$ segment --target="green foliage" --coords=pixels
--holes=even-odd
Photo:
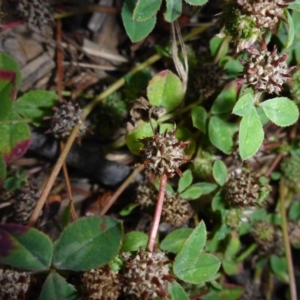
[[[148,35],[153,29],[155,25],[156,21],[156,15],[160,8],[163,0],[125,0],[122,9],[122,18],[126,32],[132,42],[137,42],[148,36]],[[182,11],[182,0],[166,0],[166,12],[164,13],[164,17],[167,22],[173,22],[181,15]],[[193,5],[204,5],[208,0],[185,0],[188,4]]]
[[[166,0],[166,12],[164,13],[164,17],[167,22],[172,22],[174,21],[181,15],[182,11],[182,1],[178,0]]]
[[[219,117],[217,116],[212,116],[209,121],[208,128],[208,132],[209,138],[212,144],[217,148],[226,154],[230,154],[231,151],[233,146],[233,139],[232,137],[235,131],[235,124],[230,123],[225,121]]]
[[[217,160],[214,162],[213,169],[213,176],[216,182],[221,186],[223,186],[225,183],[227,179],[227,170],[226,166],[223,161],[219,160]]]
[[[12,266],[17,268],[34,271],[41,271],[49,269],[53,253],[53,246],[51,240],[43,233],[35,229],[26,226],[15,224],[0,224],[0,231],[1,249],[0,258],[0,263]]]
[[[145,249],[147,244],[148,238],[148,236],[144,233],[137,231],[132,231],[128,233],[124,237],[121,250],[123,252],[129,252],[138,251],[141,247],[144,249]]]
[[[239,134],[239,148],[241,159],[245,160],[253,156],[258,151],[261,146],[263,142],[264,136],[264,132],[259,117],[255,108],[251,107],[249,114],[242,118],[240,125]]]
[[[178,106],[181,102],[183,98],[184,94],[183,87],[180,78],[169,70],[164,70],[166,71],[162,71],[153,77],[149,83],[147,89],[147,95],[150,103],[155,106],[161,106],[165,108],[168,112],[172,110]]]
[[[297,107],[290,99],[283,97],[277,97],[279,98],[270,99],[261,103],[261,107],[262,107],[265,113],[270,120],[277,125],[282,127],[289,126],[293,124],[298,120],[299,116],[299,111]]]
[[[136,42],[146,37],[153,29],[155,25],[156,21],[156,17],[154,14],[151,18],[144,22],[137,22],[133,20],[133,16],[135,7],[137,0],[126,0],[123,5],[122,12],[122,19],[127,33],[132,42]]]
[[[280,280],[287,283],[289,279],[288,280],[287,262],[285,257],[280,257],[273,255],[271,255],[270,259],[270,263],[272,270]]]
[[[29,146],[31,133],[28,123],[31,123],[35,125],[40,125],[44,117],[48,115],[50,110],[57,101],[57,96],[52,92],[35,90],[28,93],[16,100],[17,90],[21,85],[21,76],[20,70],[16,62],[6,54],[0,53],[0,103],[1,107],[0,114],[0,137],[0,185],[6,175],[6,171],[5,162],[9,162],[14,159],[20,157],[25,154]]]
[[[176,282],[173,282],[168,284],[168,291],[170,295],[170,300],[187,300],[191,299],[189,297],[181,286]]]
[[[183,245],[192,232],[192,228],[182,228],[175,230],[166,236],[164,240],[161,242],[160,247],[163,250],[168,251],[168,252],[177,254],[181,249]]]
[[[51,272],[47,277],[42,287],[41,293],[39,297],[40,300],[58,300],[62,299],[67,300],[74,300],[78,299],[77,291],[76,290],[73,286],[66,282],[66,280],[61,276],[55,272]]]
[[[194,108],[193,108],[191,112],[192,116],[193,126],[201,131],[206,134],[207,130],[207,123],[208,115],[204,107],[199,106]]]
[[[288,215],[290,220],[299,221],[300,221],[300,201],[295,201],[295,203],[294,201],[290,207],[289,211],[289,215]]]
[[[53,260],[53,264],[57,269],[68,270],[88,270],[110,262],[117,254],[121,245],[122,231],[122,227],[119,221],[106,217],[102,218],[94,216],[80,219],[66,227],[57,241],[56,240]]]
[[[185,199],[189,199],[193,200],[197,199],[203,195],[205,195],[209,194],[214,191],[217,187],[217,185],[212,183],[206,182],[199,182],[201,183],[196,183],[187,188],[185,191],[180,194],[181,197]]]
[[[212,278],[216,273],[219,270],[220,264],[219,260],[214,256],[210,254],[205,253],[201,253],[205,245],[206,241],[206,229],[204,223],[200,221],[200,223],[193,231],[189,237],[186,241],[178,254],[176,255],[174,264],[173,269],[176,276],[183,281],[195,284],[199,284],[212,279]]]
[[[135,22],[144,22],[148,20],[156,14],[160,7],[161,6],[162,0],[149,0],[151,1],[145,0],[138,0],[134,9],[132,19]]]
[[[180,179],[178,185],[178,193],[180,193],[187,189],[186,188],[190,186],[193,180],[193,178],[191,170],[186,170],[183,174],[183,175]]]

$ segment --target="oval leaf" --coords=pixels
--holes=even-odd
[[[113,259],[117,254],[121,244],[122,234],[121,222],[108,217],[100,217],[94,216],[80,219],[66,227],[55,244],[53,263],[57,269],[80,270],[89,270],[91,269],[107,263]]]
[[[237,98],[238,88],[236,83],[232,83],[229,85],[227,85],[217,97],[213,104],[211,108],[211,113],[214,114],[223,114],[230,113],[232,110],[236,102]]]
[[[135,22],[143,22],[148,20],[157,13],[161,5],[162,0],[138,0],[138,1],[133,12],[133,15],[132,20]]]
[[[52,108],[57,103],[58,99],[57,95],[53,92],[41,90],[35,90],[27,93],[21,96],[16,102],[14,106],[15,109],[18,113],[26,118],[33,119],[33,123],[40,126],[42,119],[46,116],[54,114]]]
[[[288,10],[286,9],[284,10],[285,20],[287,20],[283,23],[286,25],[287,29],[287,39],[285,45],[285,49],[289,48],[293,43],[295,35],[295,27],[293,21],[293,19],[290,14]]]
[[[223,186],[225,183],[227,179],[227,168],[223,161],[219,160],[217,160],[214,162],[213,169],[213,176],[216,182],[221,186]]]
[[[209,121],[208,131],[210,140],[213,145],[226,154],[230,154],[233,144],[233,140],[232,138],[235,131],[235,124],[228,123],[216,116],[212,116]]]
[[[156,21],[156,16],[151,17],[151,18],[144,22],[137,22],[133,21],[133,12],[137,1],[135,0],[125,0],[125,1],[122,8],[122,18],[126,32],[133,43],[143,39],[144,38],[152,31],[155,25]]]
[[[194,200],[199,198],[200,196],[209,194],[217,188],[217,185],[212,183],[202,182],[203,183],[198,183],[194,184],[188,188],[182,193],[180,195],[181,198],[187,199]]]
[[[190,228],[182,228],[175,230],[168,234],[163,240],[160,245],[160,249],[161,249],[168,252],[174,253],[178,253],[181,249],[183,245],[193,230]]]
[[[189,297],[181,286],[175,281],[171,283],[168,283],[168,289],[169,295],[170,295],[168,299],[173,300],[187,300],[191,299]]]
[[[199,106],[194,108],[193,108],[191,112],[192,118],[193,126],[198,129],[204,133],[206,133],[207,121],[207,113],[205,109],[203,107]]]
[[[182,83],[179,77],[170,71],[168,70],[164,70],[159,73],[153,77],[149,84],[147,88],[147,95],[150,103],[155,106],[163,106],[168,112],[172,110],[178,106],[181,102],[183,98],[184,94]]]
[[[41,293],[39,297],[39,300],[62,300],[60,299],[69,300],[74,300],[78,299],[77,291],[76,290],[73,286],[66,282],[66,281],[63,277],[56,273],[53,272],[49,274],[42,287]]]
[[[14,72],[16,75],[16,87],[18,90],[21,86],[22,80],[21,72],[18,64],[12,57],[7,54],[3,53],[0,53],[0,70],[8,70]]]
[[[53,244],[47,235],[33,228],[17,224],[7,224],[0,224],[0,239],[1,243],[0,252],[0,263],[10,265],[10,266],[22,269],[36,271],[40,271],[49,269],[53,253]]]
[[[250,110],[253,105],[255,100],[252,94],[248,93],[239,98],[239,99],[235,105],[232,113],[243,117],[243,116],[247,116],[250,112],[252,110]]]
[[[293,102],[289,99],[285,97],[279,97],[277,98],[271,99],[263,102],[261,105],[265,113],[270,120],[277,125],[282,127],[289,126],[295,123],[298,119],[299,115],[299,111],[295,103]]]
[[[166,7],[167,7],[164,17],[167,22],[172,22],[174,21],[181,15],[182,11],[182,1],[174,0],[166,0]]]
[[[144,249],[145,249],[148,241],[148,235],[142,232],[137,231],[133,231],[131,232],[126,234],[124,238],[121,251],[124,252],[129,252],[138,251],[141,247]]]
[[[180,193],[184,191],[188,186],[190,186],[193,180],[193,178],[191,170],[190,171],[189,169],[184,172],[182,177],[179,179],[178,188],[178,193]]]
[[[206,230],[205,225],[202,220],[197,227],[193,231],[183,246],[181,250],[177,255],[174,262],[173,269],[176,276],[180,279],[187,282],[195,284],[199,284],[209,280],[214,276],[220,267],[220,263],[218,259],[214,256],[210,254],[201,254],[206,241]]]
[[[242,118],[240,125],[239,138],[239,150],[241,158],[245,160],[255,155],[261,146],[264,138],[264,132],[258,115],[256,109],[252,106],[250,114]]]
[[[206,4],[208,0],[185,0],[188,4],[193,5],[198,5],[198,6]]]

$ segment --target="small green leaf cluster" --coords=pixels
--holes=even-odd
[[[1,99],[0,122],[0,134],[1,138],[0,143],[0,186],[6,176],[6,163],[18,157],[24,155],[29,146],[31,134],[29,124],[30,123],[36,126],[41,126],[44,117],[48,114],[50,109],[54,106],[58,99],[55,93],[42,90],[31,91],[16,99],[17,91],[20,87],[22,82],[20,70],[16,63],[11,57],[4,53],[0,53],[0,93]]]
[[[258,112],[258,108],[261,108],[269,120],[275,124],[282,127],[289,126],[295,123],[299,117],[299,110],[292,100],[285,97],[278,97],[267,100],[261,103],[256,103],[253,94],[247,93],[238,100],[233,109],[233,113],[242,117],[239,132],[239,140],[240,154],[242,159],[245,160],[256,154],[262,145],[264,138],[264,130]]]
[[[162,0],[156,0],[152,1],[144,0],[125,0],[123,5],[122,12],[122,17],[126,32],[132,42],[136,42],[146,37],[153,29],[156,23],[156,16],[162,4]],[[182,12],[182,0],[175,1],[171,0],[166,0],[166,12],[164,13],[164,17],[167,22],[173,22],[181,16]],[[205,4],[208,0],[185,0],[188,4],[192,5],[196,5],[200,6]]]

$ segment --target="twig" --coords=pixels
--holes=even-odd
[[[282,231],[283,233],[285,250],[288,267],[289,283],[291,298],[293,300],[297,300],[297,292],[295,279],[294,274],[293,262],[290,244],[289,241],[288,230],[286,214],[285,203],[286,191],[285,187],[284,182],[282,179],[280,182],[279,198],[280,202],[280,209],[282,221]]]
[[[71,11],[69,11],[61,13],[57,13],[54,15],[54,19],[58,20],[64,18],[71,17],[71,16],[83,14],[96,12],[110,14],[114,15],[117,14],[117,10],[115,8],[107,6],[96,5],[90,4],[92,5],[86,5],[82,7],[80,7]]]
[[[106,213],[114,203],[121,194],[132,181],[144,168],[144,165],[141,165],[133,171],[122,184],[112,196],[109,200],[105,205],[102,210],[101,209],[100,216],[102,216],[106,214]]]
[[[164,199],[167,181],[167,175],[163,174],[160,179],[160,187],[158,196],[154,218],[149,236],[147,247],[147,248],[151,253],[154,249],[155,243],[158,230],[162,212]]]
[[[283,154],[279,154],[279,156],[278,154],[270,167],[266,173],[265,172],[265,177],[269,177],[274,170],[278,165],[283,157]]]
[[[59,173],[63,163],[65,160],[80,129],[80,125],[77,125],[73,130],[66,143],[64,148],[59,157],[54,167],[44,188],[42,193],[32,214],[28,222],[29,227],[30,226],[34,226],[45,203],[57,176]]]
[[[71,186],[70,182],[67,168],[66,163],[64,160],[63,167],[62,165],[65,181],[66,185],[68,194],[71,215],[73,220],[77,220],[78,219],[74,205],[73,199]],[[64,147],[64,143],[62,142],[60,143],[61,151],[63,151]]]

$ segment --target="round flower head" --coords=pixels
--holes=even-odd
[[[87,128],[85,124],[82,122],[81,118],[83,114],[82,110],[77,103],[73,103],[69,101],[70,102],[62,102],[59,107],[55,108],[55,112],[51,120],[51,130],[56,138],[63,139],[68,138],[72,131],[74,127],[80,124],[80,130],[78,134],[80,137],[85,133]]]
[[[224,194],[225,198],[229,205],[242,208],[243,207],[261,206],[268,195],[270,190],[270,186],[258,178],[254,176],[247,170],[243,169],[240,174],[232,173],[229,179],[224,187]]]
[[[173,277],[170,272],[168,259],[164,253],[148,252],[141,250],[135,255],[131,255],[124,252],[123,256],[126,261],[126,267],[124,271],[124,286],[123,291],[126,295],[130,295],[134,297],[134,299],[149,300],[155,299],[159,297],[164,300],[168,298],[168,282],[173,282]]]
[[[32,26],[40,27],[45,24],[54,22],[53,16],[53,11],[52,6],[53,2],[48,0],[19,0],[18,9],[18,10],[26,21],[30,24],[34,25]]]
[[[10,269],[6,269],[0,268],[0,299],[7,299],[14,300],[25,299],[25,295],[30,285],[31,277],[30,273],[26,272],[21,272],[14,270]]]
[[[277,52],[277,48],[275,46],[272,52],[271,52],[266,49],[260,51],[254,48],[250,48],[248,51],[250,55],[247,61],[241,62],[244,66],[243,76],[245,82],[249,85],[253,87],[256,92],[263,92],[279,94],[283,88],[283,85],[289,77],[289,73],[295,67],[288,67],[286,63],[287,57],[288,59],[288,54],[286,53],[280,56]]]
[[[293,2],[295,0],[237,0],[237,3],[240,5],[243,12],[251,14],[254,17],[258,27],[268,28],[273,32],[275,31],[276,27],[280,20],[284,20],[284,10],[288,5],[289,2]]]
[[[83,284],[89,299],[106,300],[116,300],[119,296],[121,291],[121,287],[120,278],[118,274],[110,269],[111,268],[107,265],[99,267],[98,269],[93,269],[84,273],[82,280]]]
[[[185,158],[184,149],[188,147],[190,142],[183,142],[178,140],[175,136],[177,130],[176,128],[169,132],[167,130],[162,134],[158,133],[157,129],[154,130],[154,135],[151,137],[147,137],[139,140],[144,144],[140,151],[144,159],[143,163],[145,167],[147,176],[148,174],[153,180],[157,175],[161,177],[164,173],[170,178],[174,176],[177,173],[180,177],[182,174],[179,168],[182,164],[189,161]]]

